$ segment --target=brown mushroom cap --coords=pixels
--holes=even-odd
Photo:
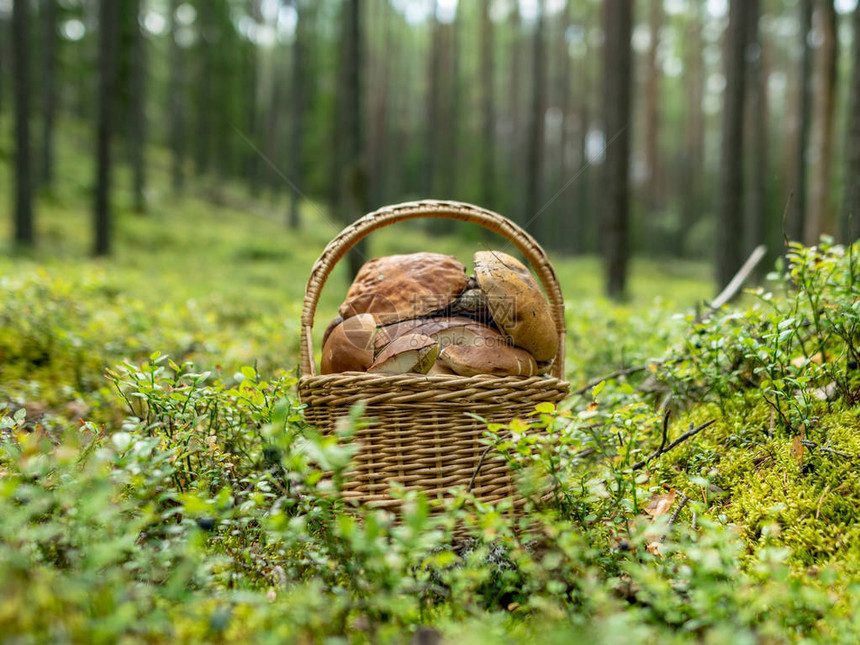
[[[433,339],[421,334],[406,334],[392,342],[382,351],[367,371],[371,373],[402,374],[413,372],[425,375],[433,365],[439,352],[438,344]]]
[[[538,361],[548,361],[557,354],[559,342],[558,333],[546,298],[529,270],[513,256],[497,251],[480,251],[474,255],[476,279],[487,295],[489,309],[495,323],[503,333],[511,337],[514,344],[527,350]]]
[[[424,316],[448,307],[465,288],[468,282],[465,266],[451,256],[425,252],[406,255],[397,255],[372,259],[365,263],[359,271],[348,292],[339,312],[345,319],[361,313],[373,313],[381,325]]]
[[[437,359],[429,370],[428,369],[427,375],[437,376],[442,375],[451,376],[449,375],[457,376],[456,372],[455,372],[442,361]]]
[[[537,374],[537,365],[531,354],[523,349],[516,347],[503,346],[494,348],[477,345],[450,345],[441,350],[438,360],[460,375],[466,377],[474,376],[480,374],[487,374],[499,376],[533,376]]]
[[[323,334],[322,340],[323,346],[326,343],[331,333],[337,326],[341,324],[344,320],[342,316],[338,315],[332,320],[326,328]]]
[[[331,329],[323,345],[320,369],[321,374],[329,374],[350,371],[365,371],[372,365],[374,356],[373,342],[377,326],[374,317],[370,314],[361,314],[342,321]]]
[[[380,351],[389,343],[403,335],[410,333],[422,334],[431,337],[443,347],[448,344],[472,344],[474,340],[486,337],[501,344],[509,344],[496,330],[465,317],[435,317],[437,318],[415,319],[380,327],[374,341],[376,351]]]
[[[428,319],[418,318],[398,322],[382,326],[378,328],[374,343],[375,351],[380,352],[389,344],[398,338],[410,333],[431,320],[437,320],[433,318]]]

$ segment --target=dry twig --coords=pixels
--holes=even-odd
[[[630,469],[635,470],[640,469],[647,465],[650,461],[670,451],[679,445],[715,423],[717,419],[712,419],[684,433],[663,449],[659,449],[643,460],[633,465]]]
[[[690,498],[682,494],[682,497],[677,507],[671,516],[668,522],[667,527],[667,532],[662,535],[659,540],[661,543],[664,542],[668,534],[668,530],[677,520],[682,510],[687,504],[690,500]]]

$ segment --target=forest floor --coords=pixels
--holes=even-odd
[[[425,499],[411,498],[403,525],[364,509],[356,523],[321,474],[346,467],[351,448],[347,436],[323,439],[304,426],[295,390],[299,319],[309,267],[339,227],[307,203],[300,232],[283,225],[286,206],[229,186],[219,188],[218,206],[200,185],[176,199],[166,189],[166,160],[155,155],[149,213],[133,214],[125,176],[118,177],[115,255],[109,260],[89,260],[88,166],[66,145],[60,162],[70,180],[38,202],[39,248],[27,258],[0,251],[0,633],[25,642],[406,642],[423,626],[435,628],[451,643],[564,642],[579,636],[593,642],[856,642],[860,631],[860,476],[857,275],[852,256],[839,246],[794,250],[791,281],[778,281],[702,324],[691,320],[695,304],[714,294],[707,265],[635,259],[630,302],[619,305],[600,298],[601,272],[596,258],[554,258],[566,300],[568,335],[566,376],[574,389],[599,381],[557,408],[542,408],[526,421],[541,438],[512,423],[514,441],[504,441],[496,427],[487,435],[528,481],[553,481],[558,492],[552,503],[531,506],[525,527],[460,495],[461,507],[428,517]],[[419,225],[374,236],[372,254],[434,250],[455,254],[469,266],[473,250],[496,244],[474,231],[459,237],[431,237]],[[340,272],[323,292],[316,334],[330,320],[347,286]],[[687,429],[709,424],[692,437],[641,467],[638,462]],[[450,531],[456,520],[467,526],[473,538],[466,552],[452,548]],[[630,366],[644,368],[624,376],[599,378]],[[0,203],[11,203],[6,182],[0,185]],[[7,220],[1,222],[0,239],[10,238]]]

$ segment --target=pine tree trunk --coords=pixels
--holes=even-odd
[[[140,18],[141,0],[132,0],[131,5],[132,34],[131,89],[130,95],[131,101],[130,127],[131,143],[131,158],[133,174],[133,206],[135,211],[139,213],[146,213],[145,193],[146,173],[146,111],[145,107],[146,99],[145,95],[146,81],[146,45]]]
[[[458,163],[458,119],[460,107],[459,59],[458,27],[463,11],[459,9],[455,20],[450,23],[439,25],[440,36],[439,61],[439,89],[440,95],[437,99],[438,119],[436,166],[434,173],[439,197],[446,199],[455,199],[457,195]],[[456,225],[454,220],[446,219],[434,219],[429,222],[431,231],[440,234],[452,233]]]
[[[704,63],[702,53],[702,22],[701,9],[696,5],[691,11],[690,22],[686,33],[684,85],[687,89],[686,98],[686,107],[685,150],[681,156],[680,187],[682,203],[680,233],[676,249],[678,254],[682,256],[689,255],[688,238],[691,231],[701,218],[703,207],[702,191],[704,170],[704,134],[705,128],[702,104],[704,93]]]
[[[608,296],[617,299],[625,297],[628,266],[629,242],[629,175],[632,63],[631,41],[633,18],[633,0],[606,0],[604,7],[603,80],[602,99],[603,128],[606,144],[602,186],[603,244],[606,267],[606,290]]]
[[[746,14],[746,0],[729,0],[729,21],[725,38],[725,89],[723,93],[723,111],[721,141],[721,160],[719,184],[717,228],[717,280],[720,288],[726,286],[743,263],[743,246],[740,242],[743,235],[743,127],[745,84]]]
[[[297,20],[292,53],[292,79],[291,104],[292,110],[290,142],[291,151],[289,156],[288,177],[293,184],[299,187],[303,185],[304,171],[303,159],[304,151],[305,110],[307,103],[307,82],[305,76],[308,25],[310,10],[296,2]],[[301,227],[300,204],[301,195],[294,187],[291,191],[288,221],[289,228],[295,230]]]
[[[15,180],[15,245],[20,248],[32,247],[35,242],[33,216],[31,172],[30,164],[31,158],[30,124],[29,43],[29,23],[30,19],[29,0],[15,0],[13,4],[12,23],[12,37],[15,113],[15,162],[14,166]]]
[[[169,81],[168,122],[170,146],[172,155],[171,166],[171,184],[174,193],[181,194],[185,187],[185,103],[184,99],[185,85],[185,80],[183,71],[186,64],[184,53],[177,40],[176,13],[180,5],[180,0],[171,0],[169,11],[169,55],[171,60]]]
[[[797,120],[797,136],[793,185],[794,193],[793,204],[789,211],[785,227],[785,234],[790,240],[799,241],[803,239],[807,214],[807,154],[811,116],[812,96],[811,80],[812,53],[809,43],[812,26],[812,8],[813,0],[800,0],[800,46],[803,52],[798,85],[799,100]]]
[[[267,135],[266,130],[270,124],[262,119],[262,113],[267,111],[258,104],[258,85],[260,84],[258,64],[257,43],[249,42],[244,48],[244,72],[242,76],[244,83],[243,91],[245,120],[243,126],[252,142],[265,148],[265,155],[271,160],[273,142]],[[249,193],[252,198],[259,196],[264,177],[269,175],[268,169],[263,169],[259,153],[251,146],[246,146],[243,158],[243,171]],[[260,0],[247,0],[245,9],[257,27],[262,23]]]
[[[437,18],[438,0],[432,0],[431,33],[432,42],[428,60],[428,70],[427,93],[425,103],[427,110],[427,117],[425,135],[424,191],[426,197],[436,197],[436,168],[438,156],[437,147],[439,136],[440,80],[440,73],[442,50],[442,36],[440,23]]]
[[[645,112],[645,156],[648,173],[648,184],[646,192],[649,209],[653,210],[659,208],[662,200],[662,178],[660,173],[658,148],[660,117],[660,84],[662,73],[657,55],[660,45],[660,33],[663,22],[663,0],[650,0],[649,17],[650,42],[647,55],[646,99]]]
[[[390,74],[388,84],[391,89],[387,111],[390,113],[385,148],[383,152],[383,202],[398,201],[405,192],[407,183],[404,163],[410,140],[409,106],[412,95],[412,82],[414,77],[406,53],[408,49],[404,42],[408,42],[408,37],[401,28],[403,18],[396,11],[388,11],[389,22],[387,34],[389,58],[387,62]]]
[[[846,141],[846,169],[845,176],[846,180],[842,221],[842,237],[845,242],[852,243],[860,238],[860,4],[853,13],[853,45],[852,74],[850,83],[848,121]]]
[[[43,52],[43,101],[42,105],[43,111],[41,182],[44,187],[50,190],[52,188],[54,173],[54,128],[57,100],[57,81],[56,77],[57,59],[57,0],[45,0],[43,8],[44,31]]]
[[[363,159],[364,151],[364,143],[362,132],[364,126],[362,99],[363,43],[361,17],[361,0],[347,0],[345,7],[346,13],[345,25],[346,29],[345,40],[347,44],[344,111],[346,120],[345,196],[346,200],[344,211],[351,222],[363,216],[368,211],[369,191],[366,166]],[[366,241],[362,240],[348,255],[350,274],[353,278],[366,260]]]
[[[568,150],[570,145],[571,136],[570,57],[567,36],[570,27],[572,0],[567,0],[564,7],[559,30],[557,56],[560,62],[558,85],[559,97],[558,103],[561,115],[560,132],[556,158],[557,178],[555,182],[555,202],[553,206],[555,222],[553,247],[563,250],[568,250],[565,245],[568,239],[568,232],[571,228],[573,213],[571,197],[573,193],[566,184],[571,175]]]
[[[392,22],[392,10],[388,2],[379,3],[382,14],[379,19],[381,35],[384,44],[383,55],[375,57],[376,79],[370,94],[372,102],[370,131],[371,138],[368,144],[370,161],[371,208],[382,206],[386,189],[386,154],[388,149],[390,68],[393,63],[392,56],[394,29]]]
[[[449,58],[447,66],[449,92],[451,97],[447,107],[446,123],[447,135],[447,170],[444,193],[450,198],[456,199],[458,195],[460,136],[459,128],[460,122],[462,92],[460,79],[461,59],[461,40],[460,35],[463,11],[461,6],[457,11],[456,19],[448,26]],[[443,230],[449,231],[453,229],[455,224],[454,220],[438,220],[443,223]]]
[[[521,116],[522,108],[522,69],[523,53],[522,22],[518,3],[512,3],[508,30],[512,36],[507,48],[509,56],[507,66],[510,71],[508,103],[508,131],[507,151],[509,159],[507,177],[507,209],[512,213],[519,213],[523,207],[522,195],[524,191],[522,180],[524,168],[523,142],[522,137],[523,126]]]
[[[750,161],[747,174],[748,190],[744,251],[745,255],[750,254],[757,245],[767,242],[767,225],[769,221],[767,193],[768,155],[768,126],[763,43],[759,24],[761,7],[761,0],[746,0],[746,35],[748,40],[746,49],[748,100],[748,109],[747,122],[750,135],[747,139],[747,150],[744,158]]]
[[[214,29],[211,15],[213,5],[209,2],[202,2],[195,5],[198,11],[197,20],[199,24],[200,35],[198,39],[197,58],[198,73],[196,79],[197,99],[195,119],[197,127],[195,142],[195,162],[197,173],[202,176],[210,172],[213,146],[213,118],[214,104],[213,77],[215,72],[212,62],[212,46],[207,37]]]
[[[525,205],[522,219],[525,229],[543,243],[548,239],[546,233],[549,229],[547,220],[548,216],[546,211],[542,211],[541,194],[544,141],[545,82],[544,29],[544,0],[540,0],[538,7],[538,15],[533,38],[531,99],[528,122],[528,146],[526,160],[526,176]]]
[[[592,189],[602,175],[602,168],[589,157],[588,144],[589,129],[602,127],[601,120],[596,117],[601,99],[601,86],[593,81],[595,68],[600,68],[603,63],[599,50],[584,37],[582,58],[574,68],[573,76],[575,80],[572,93],[575,110],[576,137],[575,144],[577,155],[576,164],[572,169],[575,178],[569,190],[575,191],[571,216],[564,219],[570,223],[565,232],[566,247],[574,254],[583,254],[589,252],[600,252],[598,238],[603,234],[600,230],[603,205],[600,198],[591,198],[597,193]],[[594,16],[594,10],[586,5],[586,11],[577,3],[576,21],[580,24],[587,24],[600,18]]]
[[[815,31],[820,37],[821,44],[815,55],[813,82],[813,105],[809,157],[810,174],[809,181],[809,199],[803,238],[806,245],[817,244],[822,233],[835,234],[834,219],[830,197],[831,187],[832,145],[835,110],[837,47],[837,20],[833,0],[816,0],[816,8],[813,16]]]
[[[9,26],[5,19],[0,19],[0,116],[2,116],[6,108],[6,97],[7,91],[6,87],[7,63],[9,56],[7,49],[7,43],[11,38],[9,31]]]
[[[490,0],[481,0],[480,57],[481,121],[482,144],[481,157],[481,194],[482,206],[492,209],[496,208],[495,201],[495,127],[494,64],[494,29],[490,14]]]
[[[114,91],[117,30],[117,6],[115,0],[101,0],[99,18],[99,89],[98,98],[99,106],[97,140],[97,170],[94,212],[94,256],[108,256],[111,251],[111,213],[110,206],[111,168],[112,100]]]

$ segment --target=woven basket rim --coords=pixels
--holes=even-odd
[[[427,199],[382,207],[357,220],[342,230],[326,247],[315,263],[308,279],[301,317],[300,358],[301,374],[306,375],[317,375],[312,334],[316,310],[322,290],[333,268],[355,244],[378,229],[411,219],[430,218],[453,219],[475,224],[500,235],[520,251],[536,274],[545,292],[559,341],[558,348],[550,373],[560,379],[564,376],[565,338],[564,300],[558,278],[551,262],[544,249],[531,235],[513,221],[495,212],[465,202]]]
[[[346,371],[332,374],[303,375],[299,376],[299,383],[307,382],[317,384],[324,384],[328,382],[347,381],[364,381],[369,384],[390,385],[405,385],[426,384],[430,383],[455,386],[512,385],[530,385],[534,383],[558,384],[569,385],[564,379],[549,375],[525,376],[499,376],[487,374],[481,374],[469,377],[456,375],[440,374],[426,375],[414,373],[396,374],[381,374],[353,371]]]
[[[533,399],[535,403],[546,400],[559,400],[569,395],[569,382],[552,376],[509,376],[503,377],[483,374],[470,377],[410,374],[382,375],[359,372],[346,372],[326,375],[304,375],[299,378],[298,389],[303,402],[323,403],[331,406],[348,404],[364,400],[371,404],[391,403],[430,404],[448,403],[462,405],[470,401],[494,399]]]

